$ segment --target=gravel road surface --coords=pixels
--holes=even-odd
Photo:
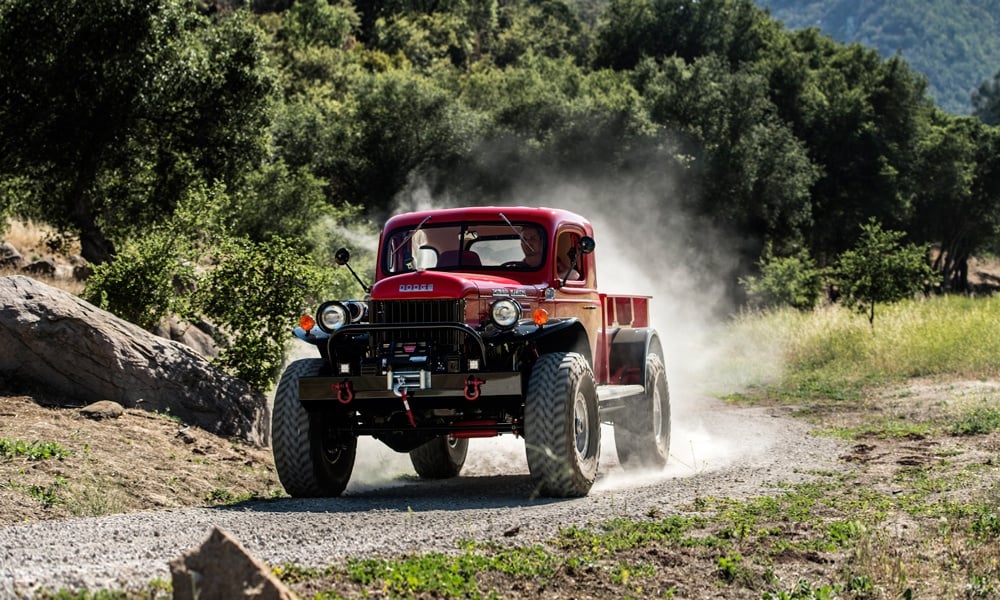
[[[706,398],[694,409],[674,406],[671,462],[662,473],[625,474],[614,457],[612,429],[604,428],[600,476],[589,497],[567,500],[533,498],[522,441],[511,437],[472,441],[463,476],[442,483],[417,480],[405,455],[397,455],[365,437],[361,441],[354,479],[343,497],[330,499],[277,499],[217,508],[176,509],[0,527],[0,598],[19,597],[40,589],[115,589],[170,577],[168,562],[201,545],[216,526],[230,533],[257,557],[272,565],[293,562],[306,566],[324,566],[351,557],[397,554],[414,551],[455,551],[457,539],[498,540],[505,543],[526,544],[549,540],[559,526],[586,525],[617,517],[647,518],[652,510],[662,515],[675,514],[699,496],[738,497],[770,493],[773,483],[809,480],[811,471],[836,469],[836,458],[844,450],[838,441],[810,436],[807,425],[775,409],[734,407]]]

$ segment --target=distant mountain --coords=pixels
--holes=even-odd
[[[1000,3],[996,0],[754,0],[758,5],[769,9],[773,17],[784,22],[787,28],[796,29],[814,26],[841,43],[857,42],[877,49],[885,58],[899,53],[913,69],[927,76],[930,94],[941,108],[953,114],[969,114],[971,110],[970,96],[973,90],[1000,71]]]

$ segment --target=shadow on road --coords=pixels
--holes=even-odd
[[[260,512],[346,513],[375,510],[405,512],[439,511],[540,506],[575,499],[563,499],[535,497],[535,486],[528,474],[520,475],[462,476],[446,480],[422,480],[414,476],[406,476],[381,484],[369,484],[359,488],[349,489],[343,496],[331,498],[284,498],[248,501],[219,507],[218,509]]]

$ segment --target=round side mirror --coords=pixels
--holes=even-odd
[[[348,263],[350,259],[350,253],[348,249],[342,247],[336,251],[334,256],[335,262],[339,265],[344,265]]]
[[[588,254],[593,252],[595,248],[595,240],[591,237],[585,236],[580,239],[579,243],[579,247],[580,251],[584,254]]]

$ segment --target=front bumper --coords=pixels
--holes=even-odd
[[[482,372],[435,374],[428,371],[416,371],[398,372],[390,371],[385,375],[299,378],[299,399],[305,405],[334,401],[347,406],[357,403],[362,404],[371,400],[399,398],[405,393],[408,397],[421,400],[451,398],[472,402],[482,399],[521,398],[522,394],[522,374],[516,371],[506,372]]]

